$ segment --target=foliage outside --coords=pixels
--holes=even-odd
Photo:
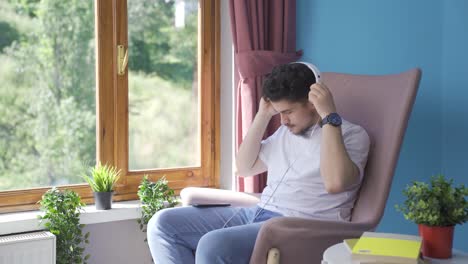
[[[129,123],[129,170],[142,170],[150,168],[166,168],[199,166],[200,164],[199,126],[198,109],[191,92],[184,87],[175,87],[174,84],[157,76],[151,76],[140,73],[129,76]]]
[[[407,186],[403,193],[407,198],[403,205],[395,205],[396,209],[404,214],[405,219],[412,221],[417,224],[422,224],[430,226],[451,226],[465,223],[468,219],[468,204],[465,198],[468,194],[468,189],[462,184],[457,187],[452,186],[453,179],[447,180],[443,175],[431,176],[430,186],[424,182],[419,182],[415,181],[411,186]]]
[[[198,0],[169,1],[140,0],[138,1],[128,1],[129,66],[129,68],[129,165],[129,170],[144,170],[150,168],[168,168],[200,166],[199,122],[197,54],[198,16]],[[177,2],[185,4],[185,27],[175,27],[175,6]]]
[[[115,184],[119,178],[120,172],[117,168],[107,164],[103,165],[99,161],[95,166],[90,168],[90,176],[84,174],[83,177],[90,186],[94,192],[112,192]]]
[[[179,202],[176,200],[174,191],[168,186],[167,181],[164,176],[156,182],[150,182],[146,174],[138,188],[138,195],[141,202],[141,219],[136,220],[140,224],[140,228],[143,232],[147,232],[145,227],[153,215],[158,211],[164,208],[175,207]]]
[[[83,244],[89,244],[89,231],[84,236],[82,230],[84,225],[79,223],[81,210],[82,206],[84,206],[79,195],[72,191],[66,190],[62,192],[55,188],[52,188],[43,195],[39,203],[44,214],[37,217],[43,222],[46,229],[56,236],[56,263],[60,264],[83,263],[87,263],[90,255],[83,256],[84,248]]]
[[[93,1],[25,0],[0,1],[0,23],[4,29],[12,31],[6,35],[0,34],[0,41],[3,48],[0,52],[0,114],[0,190],[60,185],[83,182],[80,175],[82,161],[95,163],[95,92],[94,5]]]
[[[0,142],[0,191],[36,187],[82,183],[82,163],[94,164],[96,159],[95,46],[94,1],[32,0],[6,0],[0,2]],[[139,169],[196,166],[199,162],[197,62],[198,0],[184,0],[186,7],[185,27],[174,27],[175,0],[163,1],[141,0],[128,2],[129,26],[129,169]]]

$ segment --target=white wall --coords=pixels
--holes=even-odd
[[[126,264],[130,263],[147,264],[152,263],[148,245],[144,241],[146,234],[140,230],[136,220],[128,220],[115,222],[87,225],[84,229],[85,232],[90,231],[90,243],[86,247],[86,253],[91,254],[88,264]],[[233,115],[234,103],[234,91],[232,83],[232,41],[228,8],[228,1],[222,0],[221,5],[221,87],[220,101],[221,111],[220,115],[221,119],[221,144],[220,187],[224,189],[231,189],[235,188],[233,177],[234,143],[234,119]]]
[[[234,110],[235,91],[233,83],[233,53],[231,29],[229,15],[229,10],[228,1],[224,0],[221,3],[221,72],[220,77],[221,91],[220,95],[221,125],[221,141],[220,189],[235,189],[234,170],[234,138],[235,140],[234,131],[235,127]]]
[[[84,232],[90,232],[90,236],[89,238],[90,244],[86,245],[85,254],[90,254],[89,264],[126,264],[130,263],[147,264],[151,264],[152,260],[148,246],[144,241],[146,234],[140,231],[138,224],[136,220],[130,220],[96,224],[88,225],[84,227]]]

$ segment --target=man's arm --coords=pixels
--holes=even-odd
[[[328,193],[339,193],[345,191],[350,186],[358,182],[359,180],[359,169],[350,158],[344,144],[341,129],[341,127],[335,127],[331,125],[324,125],[322,132],[320,168],[322,177],[324,181]]]
[[[236,158],[236,174],[243,176],[252,176],[267,170],[266,166],[259,157],[262,137],[270,120],[276,113],[270,103],[261,98],[259,110],[255,117],[253,122],[239,148]]]
[[[320,158],[320,169],[322,178],[327,192],[332,193],[339,193],[344,191],[349,187],[359,181],[359,169],[350,158],[346,150],[343,140],[341,129],[341,127],[335,127],[331,125],[325,125],[322,129],[321,149]],[[328,88],[322,83],[318,84],[313,84],[309,93],[309,100],[315,107],[321,119],[325,118],[327,115],[336,111],[332,95]]]

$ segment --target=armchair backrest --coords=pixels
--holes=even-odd
[[[375,76],[367,75],[358,75],[334,73],[323,73],[322,78],[332,92],[339,112],[346,120],[362,126],[369,134],[371,141],[371,145],[363,182],[352,213],[352,222],[367,222],[376,227],[382,217],[386,203],[408,121],[415,99],[421,76],[421,70],[416,68],[400,74]]]

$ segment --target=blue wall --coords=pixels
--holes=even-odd
[[[394,0],[390,1],[360,0],[351,1],[333,0],[297,0],[297,48],[304,51],[303,60],[314,63],[323,71],[328,71],[365,74],[385,74],[402,72],[414,67],[421,67],[423,75],[414,108],[410,120],[384,216],[377,231],[417,234],[417,225],[404,219],[403,215],[394,209],[394,205],[405,201],[401,191],[413,180],[428,181],[431,175],[442,173],[454,179],[456,183],[468,183],[468,17],[468,1],[460,0],[445,1],[441,0]],[[457,225],[456,230],[454,247],[468,252],[468,225]]]

